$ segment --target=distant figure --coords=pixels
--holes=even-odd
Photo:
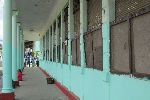
[[[32,55],[31,56],[32,52],[28,52],[27,58],[27,62],[30,68],[31,59]]]
[[[22,81],[22,72],[20,68],[18,71],[18,81]]]
[[[28,56],[27,59],[27,66],[28,64],[30,68],[30,56]]]

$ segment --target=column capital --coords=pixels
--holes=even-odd
[[[13,10],[12,12],[12,16],[13,15],[17,16],[19,13],[19,11],[17,10]]]

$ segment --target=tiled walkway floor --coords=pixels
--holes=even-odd
[[[66,96],[57,88],[56,89],[55,85],[47,84],[46,82],[46,78],[44,74],[36,67],[32,68],[25,68],[24,73],[23,71],[24,76],[23,74],[23,80],[24,81],[20,82],[20,87],[17,87],[15,90],[16,98],[15,96],[16,100],[68,100]]]

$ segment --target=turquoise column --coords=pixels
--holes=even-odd
[[[58,40],[58,19],[56,19],[56,32],[55,30],[56,36],[55,38],[56,42],[55,40],[56,46],[55,45],[56,49],[54,50],[56,50],[55,54],[56,52],[56,63],[58,63],[58,59],[57,54],[58,56],[57,52]]]
[[[53,58],[54,58],[53,54],[54,52],[53,51],[54,39],[53,40],[54,36],[54,25],[52,24],[52,62],[54,62],[54,59]]]
[[[9,93],[13,92],[12,85],[12,0],[4,0],[3,16],[3,34],[4,32],[3,37],[3,80],[2,93]]]
[[[80,52],[81,56],[80,54],[81,60],[82,74],[84,73],[84,68],[86,67],[85,58],[85,54],[84,43],[84,39],[83,35],[87,30],[87,0],[80,0]]]
[[[19,52],[20,59],[19,64],[19,69],[22,69],[21,65],[22,59],[22,58],[21,54],[22,56],[21,51],[22,50],[21,46],[22,38],[21,40],[22,34],[22,28],[20,31],[20,36],[19,40],[20,38],[19,47],[20,47]]]
[[[12,22],[12,77],[13,81],[18,81],[17,72],[17,19],[18,11],[13,11]]]
[[[23,69],[23,30],[20,30],[20,69]]]
[[[46,34],[44,35],[45,39],[44,42],[45,48],[44,49],[45,55],[44,59],[46,62],[46,55],[47,57],[46,52]]]
[[[61,55],[60,53],[61,57],[61,67],[63,67],[63,48],[62,50],[63,46],[62,48],[63,43],[63,39],[64,29],[64,10],[63,12],[64,8],[61,12],[61,37],[60,35],[61,39],[61,47],[60,45],[61,51]]]
[[[40,58],[38,59],[43,60],[43,38],[41,38],[40,41]]]
[[[68,58],[69,72],[69,79],[70,83],[69,84],[69,90],[71,90],[71,69],[72,59],[71,46],[71,36],[74,32],[74,25],[73,12],[73,0],[69,0],[68,14]]]
[[[55,35],[56,33],[55,38],[55,45],[56,43],[55,49],[56,51],[55,52],[56,56],[55,60],[56,58],[56,75],[55,73],[57,81],[58,79],[58,71],[59,73],[58,68],[58,55],[57,51],[58,52],[57,48],[58,44],[58,19],[56,17],[56,26]]]
[[[50,46],[50,33],[48,29],[48,37],[47,35],[48,39],[48,47],[47,45],[48,49],[47,48],[48,51],[47,58],[48,62],[50,58],[50,48],[49,50]]]
[[[24,66],[24,34],[22,32],[22,70]]]
[[[61,12],[61,47],[60,45],[61,51],[61,55],[60,53],[61,57],[61,71],[62,69],[61,73],[62,77],[61,75],[62,79],[61,77],[62,81],[61,79],[62,86],[64,84],[63,79],[64,78],[63,75],[63,45],[62,47],[63,43],[63,39],[64,29],[64,8]]]
[[[109,81],[110,71],[110,22],[114,20],[115,20],[115,0],[102,0],[102,24],[103,22],[102,26],[102,30],[103,44],[103,71],[105,72],[106,76],[106,77],[105,81]]]
[[[103,46],[103,74],[104,72],[103,82],[105,82],[104,88],[105,86],[105,91],[106,95],[107,95],[105,99],[108,100],[110,100],[110,76],[111,78],[110,69],[110,22],[114,20],[115,18],[115,0],[102,0],[102,30]]]
[[[87,33],[87,0],[80,0],[80,51],[81,65],[82,69],[81,73],[82,75],[81,82],[82,80],[81,84],[82,82],[81,87],[82,87],[81,90],[82,90],[81,93],[81,100],[84,100],[84,87],[86,83],[84,83],[85,75],[84,76],[86,64],[85,61],[85,53],[84,44],[84,40],[83,36],[86,31]]]
[[[69,0],[68,14],[68,64],[70,67],[71,68],[72,61],[71,48],[71,34],[75,33],[74,32],[74,25],[73,12],[73,0]]]
[[[20,23],[18,21],[17,26],[17,69],[20,69]]]
[[[51,58],[51,52],[50,54],[51,50],[51,28],[49,28],[49,62]]]
[[[45,48],[44,47],[45,51],[45,62],[47,59],[47,51],[46,53],[47,49],[46,44],[47,38],[45,33],[45,44],[44,42]]]

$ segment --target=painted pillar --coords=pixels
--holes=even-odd
[[[23,59],[24,61],[23,56],[23,29],[21,30],[20,39],[20,69],[23,69]]]
[[[81,59],[81,63],[82,71],[82,75],[84,72],[84,68],[86,67],[85,58],[85,54],[84,43],[84,39],[83,35],[87,30],[87,0],[80,0],[80,53],[81,57],[80,55]]]
[[[84,80],[84,74],[86,65],[85,60],[85,56],[84,41],[84,37],[83,36],[86,31],[87,33],[87,0],[80,0],[80,55],[81,61],[82,73],[81,71],[82,77],[82,83],[81,96],[81,100],[84,100],[84,83],[85,85]]]
[[[22,32],[22,69],[24,66],[24,34]]]
[[[49,29],[46,34],[46,44],[47,56],[47,62],[49,59]]]
[[[46,37],[47,32],[46,31],[45,38],[45,44],[44,42],[45,48],[45,61],[47,61],[47,44],[46,46],[47,42],[47,35]]]
[[[43,39],[42,43],[43,47],[43,60],[45,60],[45,46],[44,48],[45,44],[45,36],[43,36],[42,41]]]
[[[103,68],[104,72],[108,73],[109,75],[110,69],[110,22],[114,20],[115,18],[115,0],[102,0],[102,29],[103,45]],[[108,76],[105,77],[108,78]],[[106,80],[107,82],[107,79]]]
[[[17,19],[18,11],[13,11],[12,20],[12,77],[13,81],[18,81],[17,72]]]
[[[110,91],[109,93],[110,89],[110,22],[115,19],[115,0],[102,0],[102,30],[103,46],[103,71],[105,76],[103,80],[106,84],[105,85],[105,93],[108,93],[105,95],[107,95],[105,99],[106,100],[110,100]]]
[[[61,41],[60,45],[61,43],[60,48],[61,53],[60,51],[61,59],[61,70],[62,68],[61,76],[62,74],[61,78],[61,80],[62,78],[61,83],[64,84],[63,79],[63,42],[64,28],[64,8],[61,12],[61,34],[60,35]]]
[[[71,90],[71,69],[72,59],[71,46],[71,36],[74,32],[74,25],[73,12],[73,0],[69,0],[68,14],[68,58],[69,72],[69,79],[70,83],[69,84],[69,90]]]
[[[42,60],[42,38],[40,38],[40,54],[39,59]]]
[[[56,56],[55,54],[56,58],[55,57],[56,61],[56,75],[55,73],[56,76],[57,81],[58,79],[58,71],[59,73],[58,68],[58,55],[57,57],[58,53],[58,48],[57,50],[58,42],[58,18],[56,18],[56,24],[55,37],[55,44],[56,44],[55,49],[56,51],[55,52]]]
[[[63,46],[63,41],[64,29],[64,8],[61,12],[61,37],[60,35],[61,39],[61,47],[60,45],[61,51],[61,55],[60,53],[61,57],[61,67],[64,67],[62,66],[63,64],[63,49],[62,44]]]
[[[20,23],[17,23],[17,69],[21,68],[20,67]]]
[[[49,60],[51,60],[51,52],[50,54],[51,50],[51,28],[49,28]]]
[[[56,19],[56,32],[55,30],[56,35],[55,39],[56,47],[55,45],[56,49],[55,48],[56,51],[56,53],[55,51],[56,55],[56,63],[58,63],[58,59],[57,54],[58,56],[57,50],[58,42],[58,19]]]
[[[53,55],[54,52],[53,53],[54,42],[54,24],[52,24],[52,62],[54,62],[54,58],[53,60],[54,57],[54,53]]]
[[[20,60],[19,65],[19,69],[22,69],[22,28],[20,31],[20,36],[19,40],[20,38],[19,47],[20,47],[19,52]]]
[[[72,61],[71,48],[71,35],[74,34],[74,21],[73,17],[74,19],[73,14],[73,0],[69,0],[68,14],[68,64],[70,67],[71,68]]]
[[[3,53],[3,80],[2,93],[9,93],[13,92],[12,85],[12,0],[4,0],[3,16],[3,34],[4,32],[3,37],[3,51],[2,49]]]
[[[48,44],[47,49],[48,47],[47,51],[48,50],[47,58],[48,62],[50,58],[49,53],[50,55],[50,48],[49,50],[50,46],[50,37],[49,39],[50,33],[48,29],[47,33],[48,31],[48,37],[47,35],[48,41],[47,46]]]

